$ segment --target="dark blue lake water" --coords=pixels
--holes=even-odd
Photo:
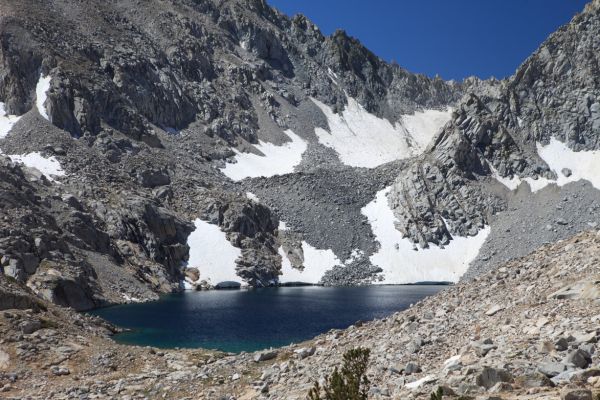
[[[155,302],[116,306],[94,311],[93,314],[100,316],[119,326],[134,330],[116,336],[116,340],[123,343],[161,347],[200,347],[231,352],[251,351],[303,341],[334,328],[345,328],[359,321],[365,321],[386,316],[403,309],[429,295],[436,293],[445,286],[421,285],[405,286],[332,287],[288,287],[230,291],[189,292],[166,296]]]

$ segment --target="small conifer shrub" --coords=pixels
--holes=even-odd
[[[437,391],[433,392],[430,397],[430,400],[443,400],[443,391],[442,387],[438,387]]]
[[[370,386],[370,382],[366,375],[370,353],[370,349],[358,347],[347,351],[343,356],[343,364],[341,370],[336,367],[333,373],[325,378],[325,383],[322,388],[317,381],[308,394],[309,400],[366,400]]]

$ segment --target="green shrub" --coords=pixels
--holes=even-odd
[[[443,400],[443,392],[444,394],[442,387],[438,387],[437,391],[433,392],[430,397],[430,400]]]
[[[354,349],[348,350],[343,356],[343,364],[341,370],[336,367],[333,373],[325,378],[325,384],[322,389],[317,381],[313,387],[309,392],[307,397],[311,400],[367,400],[367,396],[370,386],[370,382],[365,374],[367,369],[370,353],[369,349],[359,347]]]

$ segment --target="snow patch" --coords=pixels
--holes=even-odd
[[[320,143],[335,150],[344,164],[356,167],[374,168],[385,163],[413,156],[421,153],[434,135],[450,118],[450,113],[432,110],[427,110],[411,116],[404,116],[401,123],[392,124],[386,119],[380,118],[366,111],[355,99],[347,97],[347,105],[342,113],[337,114],[328,106],[314,98],[310,98],[321,110],[327,118],[330,132],[322,128],[315,128],[315,133]]]
[[[36,86],[36,104],[39,114],[47,120],[50,120],[45,107],[45,103],[47,99],[47,93],[50,88],[51,76],[44,77],[42,74]]]
[[[194,222],[196,229],[189,235],[187,243],[190,248],[189,255],[188,266],[198,268],[200,275],[200,281],[205,280],[212,285],[215,286],[221,282],[232,281],[241,283],[241,278],[235,273],[236,261],[241,255],[241,249],[234,247],[227,239],[226,235],[217,225],[211,224],[200,219],[196,219]]]
[[[555,183],[560,186],[583,179],[589,181],[596,189],[600,189],[600,151],[582,151],[576,152],[572,150],[564,143],[553,137],[547,146],[537,143],[538,154],[556,174],[558,178]],[[568,177],[561,172],[566,168],[570,169],[572,174]]]
[[[281,220],[279,221],[278,230],[283,231],[287,230],[289,229],[284,221]]]
[[[299,283],[318,284],[321,280],[325,273],[341,263],[331,249],[323,250],[315,248],[303,240],[302,245],[304,256],[303,271],[293,267],[281,246],[278,251],[282,258],[282,273],[279,279],[279,283]]]
[[[138,298],[133,296],[129,296],[128,294],[122,294],[123,299],[127,302],[130,303],[137,303],[141,302],[141,299]]]
[[[439,131],[450,121],[453,109],[448,107],[445,111],[433,110],[433,109],[415,112],[413,115],[406,115],[402,117],[402,122],[408,133],[416,143],[420,151],[423,152]]]
[[[14,162],[23,164],[28,167],[36,169],[45,175],[50,181],[54,181],[54,177],[64,176],[65,172],[62,168],[59,161],[54,156],[45,157],[39,152],[34,152],[22,155],[7,155]]]
[[[437,379],[432,375],[428,375],[416,381],[412,382],[406,384],[405,387],[409,389],[416,389],[420,387],[424,384],[433,382]]]
[[[295,167],[301,162],[303,153],[307,150],[307,143],[291,130],[286,130],[285,134],[292,140],[280,146],[265,142],[259,141],[259,144],[254,147],[265,155],[263,156],[251,153],[243,153],[234,149],[236,154],[235,158],[237,162],[228,164],[220,170],[227,176],[233,180],[238,181],[246,178],[263,177],[270,177],[294,172]]]
[[[591,151],[582,151],[576,152],[572,150],[564,143],[552,137],[548,145],[545,146],[538,142],[536,145],[538,153],[542,159],[557,176],[557,180],[552,180],[542,177],[536,179],[529,177],[522,179],[516,176],[512,178],[501,177],[493,167],[489,165],[494,178],[511,190],[516,190],[519,185],[524,181],[528,183],[533,193],[551,184],[555,184],[560,187],[572,182],[583,180],[589,181],[596,189],[600,189],[600,152],[599,150]],[[570,176],[566,176],[562,171],[568,168],[571,172]]]
[[[555,181],[542,177],[533,178],[529,177],[522,179],[530,186],[531,192],[536,192],[542,189],[552,183],[555,183]]]
[[[488,165],[492,173],[492,177],[512,191],[516,190],[522,182],[526,182],[530,186],[531,192],[535,192],[540,190],[550,184],[556,182],[543,177],[533,178],[529,177],[522,179],[515,175],[511,178],[505,177],[500,176],[498,172],[492,165],[488,163]]]
[[[189,279],[189,278],[185,277],[182,283],[183,285],[183,289],[186,290],[194,290],[195,288],[195,287]]]
[[[250,200],[256,203],[259,203],[260,201],[259,197],[254,194],[251,192],[246,192],[246,197]]]
[[[5,103],[0,102],[0,139],[5,138],[11,130],[12,128],[20,118],[19,116],[11,115],[7,115],[5,107]]]
[[[517,176],[515,174],[512,178],[504,177],[500,176],[498,172],[493,166],[491,163],[488,163],[488,167],[489,167],[492,173],[492,177],[509,189],[510,191],[516,190],[521,183],[521,179]]]
[[[391,188],[391,186],[378,192],[375,199],[364,207],[361,211],[368,219],[377,240],[380,244],[379,250],[370,257],[371,264],[381,267],[384,279],[381,284],[401,284],[428,281],[451,282],[457,282],[466,271],[470,263],[474,260],[490,231],[489,226],[483,229],[474,237],[463,237],[455,236],[451,242],[443,249],[431,243],[430,248],[415,251],[412,242],[403,236],[394,226],[395,216],[388,204],[387,196]]]
[[[349,258],[344,261],[344,264],[347,265],[351,264],[353,262],[357,261],[363,257],[365,252],[357,248],[355,249],[353,249]]]
[[[448,366],[453,364],[460,360],[461,356],[460,354],[451,357],[445,360],[443,364],[444,364],[444,368],[447,368]]]

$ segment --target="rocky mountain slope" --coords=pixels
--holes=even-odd
[[[305,399],[309,388],[338,365],[344,350],[359,346],[369,347],[372,353],[368,371],[369,378],[373,383],[368,396],[373,399],[424,399],[441,386],[446,398],[497,399],[591,399],[600,392],[600,374],[597,344],[599,336],[600,294],[598,286],[600,237],[596,230],[539,249],[523,258],[512,261],[471,281],[452,286],[404,311],[383,319],[355,325],[346,330],[333,330],[310,341],[271,351],[233,355],[203,350],[169,350],[119,345],[109,339],[115,328],[99,320],[41,300],[32,292],[0,275],[0,396],[9,399],[122,398],[280,399]]]
[[[147,300],[174,290],[239,285],[263,286],[298,282],[336,284],[397,283],[458,280],[466,273],[470,278],[511,258],[525,255],[545,241],[561,239],[598,224],[598,136],[600,127],[598,69],[599,4],[597,0],[552,36],[507,80],[448,82],[417,75],[382,60],[341,30],[327,37],[304,16],[286,17],[260,0],[168,0],[103,2],[6,0],[0,11],[0,147],[3,154],[2,197],[9,199],[2,207],[0,250],[3,274],[29,286],[41,298],[81,310],[112,303]],[[509,232],[511,221],[520,220],[518,237]]]

